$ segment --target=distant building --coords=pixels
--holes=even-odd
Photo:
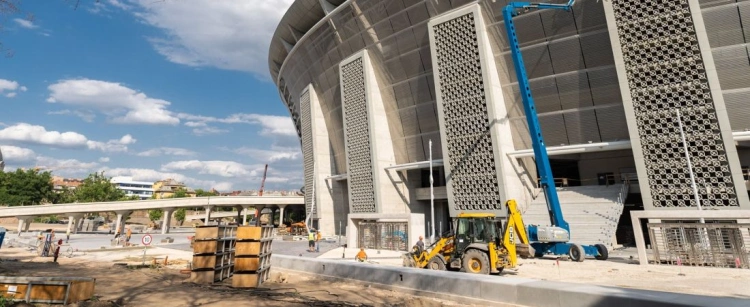
[[[58,193],[63,191],[65,189],[74,190],[81,185],[82,181],[83,180],[71,178],[65,178],[57,176],[53,176],[52,178],[53,190]]]
[[[184,189],[189,197],[196,197],[196,192],[191,188],[187,187],[184,183],[178,182],[173,179],[166,179],[164,180],[158,181],[153,184],[153,191],[156,199],[160,199],[172,197],[178,190]]]
[[[142,181],[134,181],[132,177],[118,176],[119,177],[114,177],[110,180],[118,189],[123,190],[128,197],[133,196],[138,196],[142,200],[146,199],[150,199],[154,193],[153,184],[152,182]]]

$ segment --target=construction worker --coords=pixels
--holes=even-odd
[[[415,244],[418,249],[419,255],[420,253],[421,255],[425,248],[425,245],[423,241],[423,236],[419,236],[419,241]]]
[[[66,232],[66,243],[70,242],[69,241],[70,236],[71,232],[70,228],[68,228]]]
[[[310,230],[308,234],[308,238],[309,242],[308,251],[310,252],[314,252],[315,244],[315,235],[314,230]]]
[[[319,252],[320,243],[321,239],[322,236],[320,231],[318,229],[316,236],[315,252]]]
[[[129,242],[131,238],[132,232],[132,230],[128,227],[126,230],[126,245],[129,245]]]
[[[356,256],[355,255],[355,260],[359,262],[363,262],[367,260],[367,255],[365,252],[364,248],[360,248],[360,250]]]

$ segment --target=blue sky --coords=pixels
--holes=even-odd
[[[264,163],[270,163],[266,189],[298,189],[302,184],[301,152],[294,127],[268,73],[267,54],[271,35],[291,0],[164,0],[81,0],[76,9],[74,0],[18,0],[19,12],[0,16],[2,52],[11,56],[0,57],[0,146],[8,169],[39,166],[53,171],[56,175],[81,178],[94,171],[104,171],[109,176],[132,176],[137,180],[151,181],[174,177],[194,188],[229,190],[259,189]]]

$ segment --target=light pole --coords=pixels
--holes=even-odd
[[[698,211],[702,211],[702,207],[694,174],[686,140],[684,133],[683,126],[681,119],[681,115],[679,109],[676,109],[677,119],[680,131],[680,135],[682,140],[683,146],[684,151],[690,178],[695,200],[698,210]],[[705,223],[705,218],[701,215],[700,219],[700,223]]]

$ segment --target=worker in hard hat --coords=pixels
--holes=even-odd
[[[356,256],[355,255],[355,260],[359,262],[363,262],[367,260],[367,255],[365,252],[364,248],[360,248],[360,250]]]
[[[422,254],[422,253],[425,249],[425,245],[423,240],[423,236],[420,235],[419,238],[418,242],[415,244],[417,248],[420,255]]]

